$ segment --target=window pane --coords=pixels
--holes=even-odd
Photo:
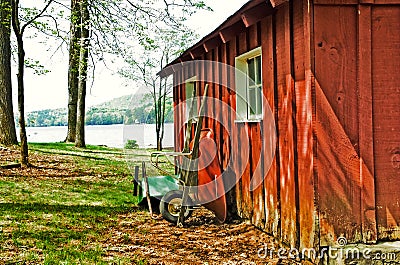
[[[249,86],[254,86],[255,76],[255,62],[254,57],[253,59],[249,59],[248,62],[248,72],[249,82]]]
[[[256,114],[262,114],[262,86],[260,86],[255,89],[257,94],[256,99],[256,106],[257,104]]]
[[[256,62],[256,78],[254,79],[257,85],[261,84],[262,83],[261,78],[262,80],[262,74],[261,67],[262,69],[261,62],[261,56],[259,56],[255,58]]]
[[[256,105],[257,104],[256,100],[256,92],[257,88],[253,87],[251,88],[249,88],[249,95],[248,99],[249,109],[249,114],[252,115],[256,114],[257,110]]]

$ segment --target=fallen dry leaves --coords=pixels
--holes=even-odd
[[[193,216],[188,220],[185,228],[179,228],[163,220],[153,220],[147,212],[135,212],[119,218],[120,222],[111,231],[113,235],[111,241],[104,242],[108,255],[130,256],[147,260],[149,264],[300,264],[300,261],[279,259],[275,256],[263,257],[264,252],[259,250],[267,245],[269,249],[279,249],[277,242],[270,236],[246,222],[238,221],[228,224],[218,224],[213,214],[207,210],[201,209],[194,212]]]
[[[45,154],[37,152],[29,152],[29,160],[31,164],[32,162],[32,167],[28,167],[22,168],[18,167],[9,169],[5,169],[0,167],[0,176],[5,177],[71,177],[75,177],[79,176],[79,172],[74,166],[74,161],[72,157],[67,156],[63,155]],[[20,153],[18,149],[14,148],[0,148],[0,166],[12,164],[17,163],[20,157]]]

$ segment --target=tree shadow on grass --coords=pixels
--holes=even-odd
[[[121,215],[126,215],[139,210],[139,208],[127,205],[117,206],[98,206],[76,205],[49,204],[37,203],[28,203],[24,204],[18,203],[0,203],[0,221],[4,223],[8,220],[12,228],[12,232],[10,236],[14,239],[18,238],[24,240],[30,238],[39,241],[50,241],[56,244],[62,244],[74,240],[87,240],[89,235],[96,235],[100,237],[109,227],[115,226],[117,218]],[[3,224],[3,228],[8,225]]]
[[[100,215],[109,214],[113,213],[118,214],[134,212],[140,210],[140,207],[128,205],[116,206],[103,206],[81,205],[71,205],[55,204],[33,203],[28,203],[24,204],[18,203],[0,203],[0,212],[10,211],[15,212],[27,213],[32,212],[41,212],[45,214],[64,213],[79,213],[82,215],[88,215],[92,214],[92,216]]]
[[[108,161],[112,159],[108,158],[100,157],[85,155],[76,153],[68,152],[57,152],[47,151],[40,149],[34,149],[32,148],[31,150],[40,152],[46,154],[56,155],[65,156],[72,156],[79,157],[83,158],[96,160],[103,161]]]

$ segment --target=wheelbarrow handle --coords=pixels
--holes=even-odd
[[[151,161],[154,157],[158,162],[158,158],[163,156],[167,157],[168,156],[176,157],[183,156],[189,156],[193,153],[191,152],[186,152],[188,153],[180,152],[152,152],[151,155]]]
[[[153,166],[162,171],[165,173],[164,169],[163,171],[158,165],[160,156],[161,157],[166,157],[170,156],[171,157],[190,156],[191,154],[191,152],[187,153],[179,152],[152,152],[150,156],[150,161]],[[172,163],[167,159],[172,165],[174,163]]]

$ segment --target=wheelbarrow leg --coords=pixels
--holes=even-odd
[[[138,188],[139,182],[139,166],[135,166],[134,172],[133,187],[133,196],[137,196],[139,195],[138,190],[139,186]]]
[[[152,208],[150,196],[149,185],[147,175],[146,176],[145,162],[142,162],[142,175],[144,182],[146,197],[149,209],[150,215],[152,217],[153,217],[153,213]]]

